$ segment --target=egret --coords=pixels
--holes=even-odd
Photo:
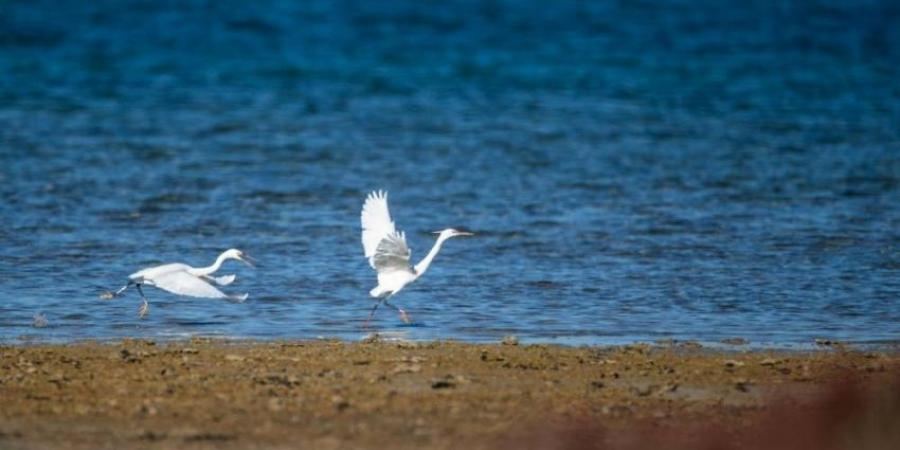
[[[223,264],[227,259],[233,259],[243,262],[249,266],[254,267],[255,260],[238,249],[229,249],[219,255],[213,264],[207,267],[196,268],[182,263],[171,263],[143,269],[130,275],[128,283],[115,292],[104,292],[100,297],[104,299],[111,299],[119,296],[131,286],[135,286],[141,295],[142,304],[139,310],[139,317],[143,319],[149,310],[149,303],[140,286],[144,285],[154,286],[160,289],[179,295],[194,297],[224,299],[240,303],[248,298],[248,294],[230,295],[221,291],[213,285],[224,286],[230,285],[236,278],[234,274],[216,277],[212,276]]]
[[[406,286],[419,278],[425,273],[446,240],[458,236],[470,236],[474,234],[449,228],[433,233],[438,235],[436,242],[428,254],[415,266],[410,265],[411,252],[406,242],[405,233],[396,230],[388,209],[387,192],[375,191],[368,195],[361,211],[362,242],[365,255],[371,266],[377,273],[378,285],[369,292],[371,296],[379,299],[371,311],[366,322],[368,324],[381,303],[396,310],[405,324],[410,322],[408,315],[403,309],[390,304],[388,300]]]

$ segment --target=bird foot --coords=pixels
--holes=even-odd
[[[142,319],[146,316],[149,311],[149,305],[148,300],[144,299],[140,308],[139,309],[139,318]]]
[[[105,300],[110,300],[116,297],[116,293],[109,291],[104,291],[99,295],[100,299]]]
[[[409,316],[406,312],[406,311],[402,309],[398,309],[400,316],[401,319],[404,323],[409,324],[411,323]]]

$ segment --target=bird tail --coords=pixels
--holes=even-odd
[[[227,297],[229,301],[236,303],[243,303],[249,296],[248,292],[243,294],[237,295],[230,295]]]
[[[390,292],[386,290],[380,285],[370,290],[370,296],[377,298],[383,297],[391,293]]]

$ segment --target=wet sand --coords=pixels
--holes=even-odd
[[[174,343],[139,341],[0,347],[0,449],[72,448],[76,449],[201,448],[247,449],[314,448],[478,449],[487,448],[647,448],[661,435],[694,448],[711,437],[750,449],[760,438],[760,426],[778,410],[787,417],[814,417],[836,386],[852,386],[854,406],[893,396],[891,381],[900,379],[900,354],[833,349],[804,352],[710,350],[693,345],[597,347],[447,343],[237,342],[196,340]],[[884,424],[843,427],[868,438],[867,426],[888,430],[900,424],[900,400],[877,415]],[[893,444],[897,434],[879,437],[874,447]]]

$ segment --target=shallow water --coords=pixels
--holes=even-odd
[[[900,336],[900,24],[900,8],[890,2],[732,6],[672,1],[664,5],[494,2],[333,2],[233,2],[2,2],[0,10],[0,341],[161,338],[203,335],[257,338],[361,338],[374,280],[359,243],[359,209],[368,190],[389,189],[393,217],[408,236],[415,261],[429,250],[435,229],[458,225],[479,235],[448,242],[427,275],[394,298],[417,323],[404,327],[393,312],[380,311],[374,326],[414,339],[494,340],[510,333],[530,342],[611,343],[672,338],[711,341],[737,336],[765,345],[798,345],[819,337],[859,342],[897,341]],[[149,287],[150,315],[137,320],[138,296],[103,302],[98,293],[121,286],[131,271],[172,260],[205,266],[227,247],[240,247],[261,261],[258,270],[226,265],[239,278],[227,291],[251,293],[245,304],[178,298]],[[31,326],[37,313],[43,313],[47,327]]]

